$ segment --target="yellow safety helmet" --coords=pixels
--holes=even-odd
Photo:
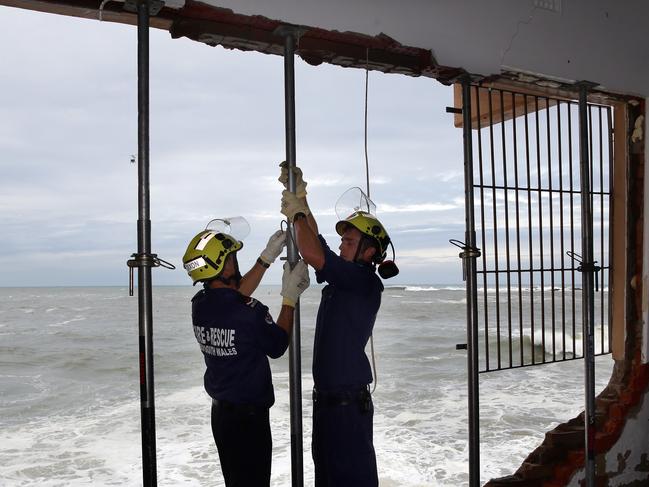
[[[184,267],[194,284],[198,282],[209,280],[218,277],[223,271],[226,259],[228,255],[235,253],[243,247],[243,243],[230,235],[212,230],[204,230],[198,234],[191,240],[183,257],[183,263]]]
[[[371,214],[364,211],[356,211],[345,219],[337,222],[335,228],[337,233],[342,236],[349,224],[357,229],[363,234],[374,240],[379,245],[379,255],[376,255],[374,259],[377,263],[381,263],[386,258],[387,250],[391,240],[385,228],[377,218]]]

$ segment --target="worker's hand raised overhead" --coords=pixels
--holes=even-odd
[[[302,170],[296,166],[292,169],[295,175],[295,193],[297,197],[302,198],[306,197],[307,193],[306,189],[307,183],[303,179]],[[287,162],[283,161],[280,165],[281,169],[281,174],[277,181],[281,182],[286,190],[289,190],[288,181],[289,171]]]
[[[272,264],[282,252],[286,244],[286,232],[282,230],[277,230],[269,239],[266,248],[261,252],[260,259],[267,264]]]
[[[295,267],[291,269],[290,265],[287,261],[284,265],[284,271],[282,279],[282,287],[281,294],[283,298],[282,304],[293,307],[295,306],[301,294],[309,287],[310,283],[308,269],[306,264],[302,259],[296,263]]]
[[[294,220],[296,215],[300,213],[306,216],[310,214],[310,211],[306,202],[303,198],[299,198],[295,195],[287,190],[282,191],[281,209],[281,213],[287,217],[292,223]]]

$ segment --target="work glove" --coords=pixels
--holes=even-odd
[[[293,269],[291,269],[290,264],[285,261],[282,282],[282,287],[281,294],[283,298],[282,303],[284,305],[295,307],[296,304],[301,294],[309,287],[310,283],[308,268],[306,264],[303,260],[299,260]]]
[[[269,265],[273,263],[282,252],[286,244],[286,232],[282,230],[277,230],[269,239],[267,245],[261,253],[259,257],[263,262]]]
[[[287,190],[282,191],[281,209],[281,213],[287,217],[289,221],[293,222],[296,214],[303,213],[305,216],[310,214],[310,211],[304,199],[298,197]]]
[[[299,167],[295,166],[293,170],[295,175],[295,193],[298,198],[302,198],[306,197],[307,193],[306,189],[307,183],[303,179],[302,171]],[[287,191],[289,189],[288,184],[288,165],[286,161],[283,161],[280,165],[281,169],[281,173],[278,181],[282,183]]]

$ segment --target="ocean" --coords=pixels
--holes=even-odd
[[[137,303],[125,287],[70,288],[0,288],[0,486],[105,486],[142,484],[139,389]],[[456,351],[455,344],[466,342],[466,303],[463,285],[388,286],[373,334],[378,382],[375,393],[375,443],[381,487],[463,486],[468,484],[466,351]],[[154,329],[157,474],[159,486],[223,486],[217,455],[210,428],[210,401],[202,386],[204,363],[192,330],[189,301],[196,287],[154,287]],[[525,458],[542,440],[546,431],[583,411],[584,372],[582,360],[480,374],[480,445],[482,481],[514,472]],[[271,362],[276,398],[271,414],[273,438],[272,486],[290,486],[290,460],[288,354]],[[311,414],[311,358],[315,317],[321,289],[314,285],[302,296],[301,313],[305,485],[313,485],[313,469],[310,454]],[[260,286],[255,295],[276,316],[280,305],[279,286]],[[596,357],[596,391],[601,391],[608,382],[613,364],[611,355]]]

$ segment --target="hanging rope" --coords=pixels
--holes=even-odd
[[[368,134],[368,90],[369,68],[369,47],[366,50],[366,61],[365,84],[365,95],[364,118],[364,151],[365,155],[366,177],[366,185],[367,195],[370,200],[371,198],[369,180],[369,168],[368,151],[368,147],[367,143],[368,139],[367,132]]]
[[[369,176],[368,140],[368,95],[369,73],[369,48],[366,48],[366,61],[365,84],[364,124],[364,147],[365,161],[366,183],[367,199],[371,199],[370,191]],[[374,380],[373,386],[371,391],[372,395],[375,391],[378,383],[378,379],[373,341],[373,335],[370,335],[371,358]]]

